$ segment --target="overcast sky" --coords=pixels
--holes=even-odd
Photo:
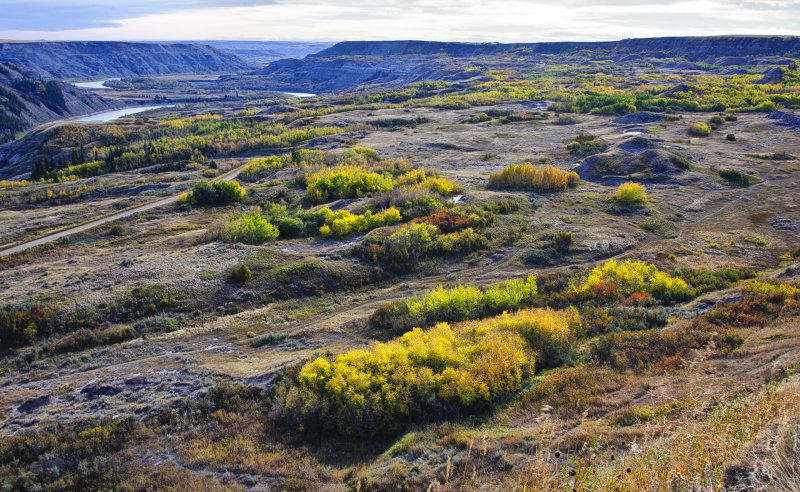
[[[800,35],[800,0],[640,0],[528,0],[385,0],[379,1],[353,0],[0,0],[0,39],[96,40],[358,40],[413,39],[456,41],[530,42],[564,40],[610,40],[626,38],[677,35],[763,34]]]

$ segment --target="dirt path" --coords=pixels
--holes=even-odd
[[[0,256],[6,256],[26,250],[33,247],[49,243],[58,239],[88,230],[92,228],[130,216],[134,214],[177,202],[184,193],[180,193],[172,196],[103,217],[84,224],[66,229],[22,244],[0,251]],[[233,171],[220,177],[212,179],[211,181],[229,181],[235,179],[240,173],[243,167],[239,167]]]

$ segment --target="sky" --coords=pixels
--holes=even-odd
[[[515,42],[611,40],[640,37],[737,34],[800,35],[800,0],[504,0],[226,0],[0,0],[0,39],[95,40],[264,40],[315,41],[417,39],[446,41]]]

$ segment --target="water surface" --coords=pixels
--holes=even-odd
[[[158,105],[156,106],[138,106],[103,112],[78,118],[73,121],[80,122],[108,122],[122,117],[139,113],[146,111],[167,107],[172,107],[175,105]]]
[[[96,81],[73,83],[72,85],[76,87],[88,89],[111,89],[103,85],[105,82],[115,80],[120,80],[120,78],[111,78]]]

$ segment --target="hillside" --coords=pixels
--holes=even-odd
[[[30,73],[12,64],[0,62],[0,144],[12,140],[16,133],[21,132],[33,126],[49,121],[121,107],[120,102],[100,97],[89,91],[83,90],[56,80],[43,81],[33,78]]]
[[[0,42],[0,61],[11,62],[32,72],[37,78],[50,79],[87,78],[113,76],[118,77],[180,73],[206,73],[239,71],[247,68],[247,64],[237,56],[209,46],[193,44],[163,44],[119,42]]]
[[[569,42],[504,44],[413,41],[354,41],[342,42],[301,60],[289,59],[275,61],[261,71],[262,83],[275,89],[304,90],[315,92],[334,92],[362,86],[375,87],[399,86],[407,83],[436,80],[457,81],[468,79],[485,70],[511,70],[523,73],[534,71],[540,63],[548,63],[553,56],[577,57],[586,55],[593,60],[610,60],[618,64],[648,64],[676,70],[693,70],[752,66],[785,65],[792,62],[781,57],[795,55],[800,52],[800,37],[777,37],[729,36],[725,37],[681,37],[630,39],[610,42]]]

